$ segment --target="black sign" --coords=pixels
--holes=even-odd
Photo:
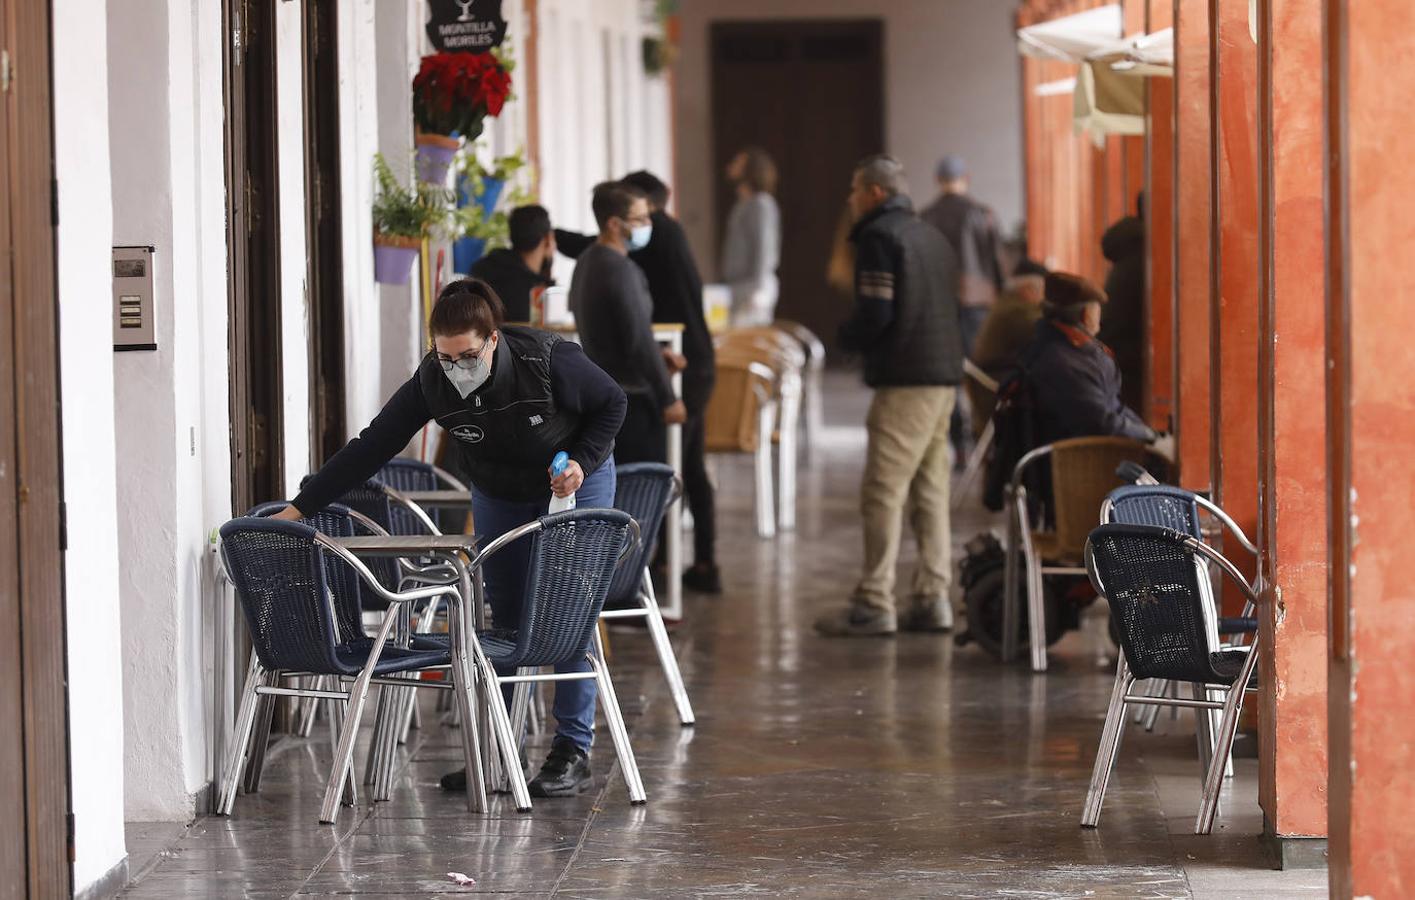
[[[428,0],[427,33],[434,47],[441,52],[459,52],[480,53],[489,51],[503,42],[508,26],[501,14],[501,0]]]

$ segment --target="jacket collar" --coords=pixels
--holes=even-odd
[[[1093,344],[1102,351],[1113,358],[1114,354],[1113,350],[1096,338],[1079,328],[1053,320],[1047,320],[1049,324],[1067,340],[1075,349],[1083,349],[1089,345]]]
[[[859,235],[874,222],[885,215],[895,211],[912,212],[913,207],[910,198],[903,194],[898,194],[885,201],[858,220],[851,229],[850,236],[851,240],[857,240]]]

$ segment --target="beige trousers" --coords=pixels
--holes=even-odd
[[[896,567],[906,504],[909,510],[919,558],[910,595],[922,598],[947,597],[951,581],[950,491],[951,462],[948,427],[956,399],[956,387],[884,387],[875,392],[867,420],[868,451],[860,498],[864,531],[864,573],[854,595],[855,602],[874,609],[893,610]]]

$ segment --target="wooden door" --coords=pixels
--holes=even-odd
[[[341,227],[337,35],[337,3],[304,0],[304,78],[308,256],[311,425],[311,467],[316,468],[345,445],[344,340]]]
[[[863,157],[885,150],[882,47],[883,27],[881,20],[789,21],[714,24],[711,35],[714,174],[719,184],[717,210],[720,230],[736,197],[723,174],[728,163],[743,146],[759,145],[773,157],[779,170],[778,198],[782,218],[781,292],[776,316],[802,322],[831,344],[839,324],[848,316],[851,301],[827,288],[826,269],[846,201],[853,166]]]
[[[277,158],[275,0],[225,0],[225,85],[229,276],[232,474],[234,512],[242,513],[255,503],[283,498],[282,447],[282,379]]]
[[[63,549],[54,217],[48,3],[0,0],[0,810],[0,898],[68,897],[71,883],[62,564]]]

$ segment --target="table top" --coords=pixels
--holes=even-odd
[[[411,502],[422,506],[463,508],[470,504],[470,495],[467,491],[453,490],[435,490],[431,491],[404,491],[399,493]]]
[[[558,334],[577,334],[577,326],[569,323],[555,323],[543,325],[529,325],[529,323],[507,323],[511,324],[521,324]],[[686,326],[682,323],[652,323],[652,329],[655,334],[671,334],[683,332]]]
[[[356,554],[405,556],[423,552],[474,551],[478,539],[476,535],[460,534],[442,535],[329,537],[330,541]]]

